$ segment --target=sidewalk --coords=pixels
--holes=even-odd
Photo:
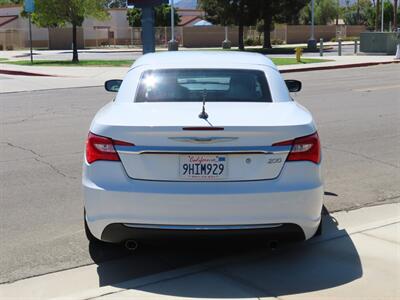
[[[118,67],[53,67],[31,66],[24,66],[5,64],[0,64],[0,93],[31,91],[66,88],[75,88],[95,86],[103,86],[105,81],[111,79],[122,79],[130,68]],[[31,72],[37,74],[49,75],[45,77],[37,76],[26,76],[1,74],[2,70],[21,72]]]
[[[106,80],[111,79],[123,78],[129,68],[123,67],[73,67],[39,66],[23,66],[7,64],[0,64],[0,93],[30,91],[63,88],[74,88],[96,86],[102,86]],[[394,60],[393,56],[324,56],[323,58],[331,61],[320,63],[315,63],[292,65],[279,66],[278,68],[282,73],[291,72],[297,72],[313,70],[321,70],[335,68],[339,68],[358,67],[364,65],[399,62]],[[4,71],[21,72],[25,72],[43,75],[49,75],[45,77],[39,76],[30,76],[10,75],[4,74]]]
[[[81,57],[81,54],[84,58],[86,54],[93,54],[100,53],[107,54],[108,58],[111,55],[120,53],[121,55],[130,53],[134,57],[142,55],[142,48],[136,47],[120,47],[110,47],[90,48],[78,50]],[[33,51],[34,57],[41,59],[69,59],[72,55],[72,50],[38,50],[34,49]],[[25,60],[29,59],[30,55],[29,49],[22,50],[0,51],[0,57],[12,60]],[[213,47],[191,48],[179,47],[179,51],[210,50],[221,50],[221,47]],[[307,47],[307,43],[301,43],[299,44],[290,44],[274,45],[274,48],[284,48]],[[338,42],[325,41],[323,46],[337,46]],[[167,47],[156,46],[156,51],[168,51]],[[354,41],[343,41],[341,45],[354,45]],[[246,46],[245,49],[253,49],[260,48],[260,46]],[[238,47],[234,47],[231,49],[238,49]],[[121,56],[119,59],[123,59]]]
[[[126,281],[111,285],[99,287],[101,276],[114,276],[124,268],[134,268],[135,266],[120,266],[107,274],[102,273],[93,265],[18,281],[10,284],[0,285],[0,299],[7,299],[141,299],[256,299],[400,299],[400,203],[365,208],[348,212],[338,212],[324,218],[324,230],[322,236],[303,243],[290,244],[273,251],[258,251],[240,256],[227,258]]]
[[[316,70],[321,70],[329,68],[346,68],[372,65],[376,64],[385,63],[389,63],[400,62],[399,60],[395,60],[393,56],[334,56],[336,55],[330,56],[326,55],[320,58],[332,61],[330,61],[319,63],[300,64],[294,65],[290,65],[278,66],[278,69],[282,72],[289,71],[305,71],[308,69],[312,68]]]

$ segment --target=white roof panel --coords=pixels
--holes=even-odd
[[[268,66],[276,69],[276,67],[270,59],[261,54],[236,51],[166,51],[164,52],[151,53],[141,56],[132,66],[132,68],[145,65],[158,67],[161,66],[192,67],[220,67],[233,68],[235,67],[242,68],[246,65],[257,65]]]

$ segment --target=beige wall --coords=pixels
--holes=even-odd
[[[110,31],[114,32],[114,35],[116,39],[130,37],[126,32],[129,28],[129,24],[127,20],[127,13],[126,9],[109,9],[108,12],[110,16],[107,20],[101,21],[89,18],[85,20],[82,26],[84,29],[84,34],[86,39],[90,39],[95,40],[96,38],[100,38],[99,34],[95,28],[102,27],[108,27]]]
[[[79,35],[79,42],[80,47],[99,47],[105,45],[141,45],[140,28],[130,28],[126,16],[126,9],[109,9],[110,18],[104,21],[100,21],[93,19],[86,19],[83,24],[82,31]],[[224,27],[220,26],[206,26],[202,27],[177,27],[175,33],[176,37],[180,44],[186,47],[219,47],[224,39]],[[52,29],[42,28],[38,28],[34,25],[32,26],[33,36],[33,43],[35,47],[49,47],[52,49],[71,49],[71,28]],[[5,49],[10,47],[15,48],[29,47],[28,20],[19,16],[16,20],[5,25],[0,28],[0,45]],[[310,26],[296,25],[276,25],[274,30],[271,33],[271,38],[281,40],[287,43],[306,43],[310,36]],[[343,26],[328,25],[326,26],[315,26],[315,37],[318,41],[321,37],[325,40],[330,40],[338,35],[343,36],[359,36],[360,33],[366,30],[364,26]],[[156,28],[156,43],[159,45],[166,45],[166,41],[170,40],[170,28]],[[0,8],[0,15],[20,15],[21,6],[10,6],[8,7]],[[237,27],[229,27],[229,39],[235,47],[238,42],[238,31]],[[253,26],[252,30],[245,28],[244,38],[249,37],[256,39],[258,35]],[[53,34],[56,32],[60,34]]]
[[[220,26],[200,26],[196,27],[183,27],[183,32],[181,44],[185,47],[214,47],[221,46],[222,42],[225,38],[225,31],[224,27]],[[234,27],[229,29],[229,33],[228,35],[229,39],[232,43],[232,45],[236,46],[238,42],[238,32],[236,27]]]
[[[203,27],[182,27],[183,38],[181,42],[184,47],[216,47],[221,46],[221,44],[224,39],[224,27],[218,26],[207,26]],[[305,25],[276,25],[274,29],[271,33],[271,39],[276,39],[284,41],[288,44],[299,43],[306,43],[310,37],[310,27]],[[358,37],[360,33],[366,31],[365,26],[345,26],[327,25],[325,26],[315,26],[315,37],[318,41],[322,37],[325,41],[329,41],[337,35],[343,37],[347,36]],[[229,38],[233,46],[237,46],[238,40],[238,27],[229,27]],[[249,37],[256,39],[258,38],[258,33],[252,28],[244,28],[244,38]]]
[[[29,47],[29,24],[28,19],[20,16],[20,13],[22,9],[22,6],[11,6],[2,7],[0,10],[0,15],[4,16],[15,15],[19,17],[17,19],[0,27],[0,47],[3,47],[3,49],[13,49],[20,48]],[[32,24],[32,38],[34,47],[48,47],[48,32],[47,28],[40,28]]]
[[[129,27],[126,15],[126,9],[112,9],[108,11],[111,16],[107,20],[101,21],[89,18],[84,21],[78,42],[81,47],[98,47],[104,45],[141,45],[140,33],[140,29]],[[186,47],[219,47],[224,39],[224,27],[218,26],[206,26],[202,27],[179,27],[175,29],[176,37],[180,44]],[[32,26],[33,40],[34,47],[46,47],[50,44],[50,49],[70,49],[71,41],[70,28],[55,29],[38,28],[34,25]],[[16,20],[5,25],[0,28],[0,46],[2,45],[4,49],[11,45],[14,48],[29,47],[28,20],[19,16]],[[274,30],[271,33],[271,38],[281,40],[287,43],[306,43],[310,36],[310,26],[296,25],[276,25]],[[318,39],[330,40],[338,35],[341,36],[359,36],[360,33],[366,30],[364,26],[343,26],[328,25],[326,26],[315,26],[315,38]],[[156,40],[158,45],[166,45],[166,41],[170,40],[170,28],[156,28]],[[0,8],[0,15],[19,15],[23,6],[10,6]],[[229,30],[229,38],[235,47],[238,41],[237,27],[231,27]],[[246,27],[244,38],[252,36],[253,40],[258,34],[253,30],[248,30]],[[188,11],[182,10],[181,14],[193,14],[193,11]],[[196,12],[201,15],[201,10]],[[56,32],[60,34],[53,34]]]
[[[56,50],[63,50],[72,49],[72,29],[70,28],[50,28],[49,31],[49,49]],[[83,32],[83,28],[77,28],[77,40],[78,48],[80,49],[84,48]]]
[[[326,41],[330,40],[338,35],[343,37],[344,36],[359,36],[361,31],[362,32],[366,30],[365,26],[354,26],[338,25],[340,26],[332,25],[316,25],[315,28],[315,39],[318,40],[322,38]],[[288,25],[286,31],[286,43],[304,43],[309,39],[311,34],[310,30],[310,26],[304,25]]]
[[[20,16],[20,14],[22,7],[20,6],[9,6],[11,7],[0,8],[0,15],[4,16],[9,15],[17,15],[18,17],[17,19],[0,27],[0,30],[4,30],[8,29],[17,30],[26,34],[28,34],[29,30],[29,23],[28,19]],[[37,27],[32,23],[32,37],[33,41],[38,40],[48,40],[48,33],[47,28],[41,28]]]
[[[346,36],[354,36],[359,37],[360,35],[360,33],[365,32],[367,30],[365,26],[363,25],[355,25],[353,26],[346,26]]]

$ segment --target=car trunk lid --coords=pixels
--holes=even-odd
[[[310,114],[300,106],[293,102],[289,103],[206,103],[205,110],[209,116],[206,120],[198,117],[202,109],[201,103],[184,102],[186,103],[146,103],[126,105],[110,105],[107,112],[100,116],[96,122],[99,134],[135,144],[135,146],[115,146],[128,176],[135,179],[175,181],[235,181],[272,179],[278,177],[292,146],[272,146],[274,143],[310,134],[315,130]]]

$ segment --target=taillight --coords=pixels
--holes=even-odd
[[[90,164],[94,162],[99,160],[114,161],[120,161],[119,156],[114,147],[114,145],[133,146],[135,145],[127,142],[113,140],[110,138],[105,137],[96,135],[90,132],[89,131],[88,137],[86,143],[86,161]]]
[[[273,144],[273,146],[279,146],[292,145],[291,150],[287,158],[287,161],[310,161],[319,164],[321,160],[321,154],[319,138],[316,131],[314,134],[302,137],[297,138],[293,140],[281,142]]]

